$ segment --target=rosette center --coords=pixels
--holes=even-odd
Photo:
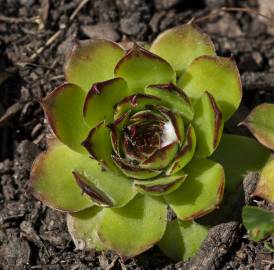
[[[168,145],[178,141],[178,139],[172,122],[169,118],[158,111],[144,110],[132,115],[129,119],[128,124],[124,127],[123,138],[123,142],[125,154],[127,158],[139,160],[140,161],[146,159],[152,155],[157,151]]]

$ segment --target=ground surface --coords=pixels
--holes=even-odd
[[[159,32],[172,26],[189,21],[192,17],[199,18],[206,15],[211,11],[211,16],[197,23],[212,35],[219,54],[225,56],[234,55],[242,75],[244,91],[244,101],[237,122],[255,105],[265,101],[274,102],[274,47],[273,24],[266,24],[262,17],[254,13],[239,12],[217,12],[216,8],[222,5],[252,8],[263,13],[269,13],[274,5],[273,0],[262,0],[259,7],[257,1],[209,0],[205,1],[171,0],[97,0],[88,1],[42,0],[0,0],[0,178],[0,269],[112,269],[202,269],[274,269],[273,256],[261,243],[257,244],[248,240],[242,227],[236,222],[223,224],[215,228],[199,255],[190,262],[174,264],[155,248],[122,265],[113,253],[95,254],[75,250],[66,228],[64,215],[44,206],[29,194],[27,182],[32,161],[39,152],[45,148],[46,124],[37,100],[63,81],[62,67],[65,56],[76,39],[85,39],[95,37],[104,37],[118,41],[124,39],[150,42]],[[244,132],[236,129],[233,121],[225,129],[230,132]],[[84,4],[81,10],[79,4]]]

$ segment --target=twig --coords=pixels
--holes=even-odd
[[[62,74],[60,75],[58,75],[51,78],[50,81],[53,81],[57,80],[64,79],[64,75]]]
[[[22,109],[23,105],[20,103],[14,103],[14,104],[10,106],[0,118],[0,126],[2,126],[10,119]]]
[[[35,60],[45,49],[49,46],[60,36],[63,31],[65,27],[64,25],[61,29],[60,29],[48,39],[44,46],[42,46],[39,48],[38,49],[35,53],[33,53],[30,57],[31,60]]]
[[[45,44],[45,45],[38,48],[36,52],[31,55],[30,58],[32,61],[36,60],[37,57],[49,46],[61,35],[64,29],[66,29],[66,25],[62,24],[60,27],[60,29],[49,38]],[[73,20],[79,12],[89,0],[82,0],[74,11],[71,15],[69,19],[70,22],[73,21]]]
[[[222,7],[221,10],[224,11],[231,12],[238,11],[248,13],[255,14],[255,15],[263,17],[271,22],[273,22],[274,20],[271,18],[253,9],[249,8],[233,7]]]
[[[79,12],[89,0],[82,0],[74,11],[71,15],[69,19],[71,21],[74,19]]]
[[[116,256],[115,257],[112,261],[108,266],[106,269],[107,270],[109,270],[113,269],[115,265],[117,260],[118,260],[118,258],[120,257]]]
[[[0,16],[0,21],[7,23],[13,24],[13,23],[17,24],[15,23],[38,23],[38,17],[28,18],[21,18],[9,17],[1,15]]]
[[[201,17],[195,18],[192,19],[192,22],[196,22],[195,23],[204,21],[208,19],[210,19],[219,15],[220,15],[221,12],[242,12],[252,14],[263,17],[273,23],[274,21],[273,19],[263,14],[262,14],[255,10],[250,8],[234,7],[220,7],[222,8],[217,8],[212,10],[206,15]]]

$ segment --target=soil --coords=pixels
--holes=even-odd
[[[224,0],[100,0],[87,1],[49,0],[0,0],[0,184],[0,269],[165,269],[274,269],[274,255],[264,246],[263,242],[257,243],[249,240],[237,217],[230,221],[214,227],[199,253],[191,261],[175,264],[163,255],[156,247],[135,258],[123,263],[112,253],[93,253],[76,250],[66,228],[64,214],[48,208],[32,197],[28,190],[28,178],[32,162],[39,152],[46,148],[45,137],[48,128],[37,100],[45,95],[64,80],[62,68],[66,55],[76,40],[98,37],[108,38],[117,41],[125,40],[150,42],[163,30],[188,21],[192,18],[203,18],[196,23],[211,35],[215,43],[219,55],[232,56],[236,59],[242,76],[244,92],[243,102],[237,114],[226,126],[226,132],[247,133],[244,129],[236,128],[236,124],[256,105],[265,102],[274,102],[274,47],[273,24],[256,12],[269,12],[274,4],[272,0],[264,0],[264,8],[255,0],[244,1]],[[217,9],[224,5],[230,7],[248,8],[244,10],[232,12],[222,12]],[[247,203],[257,203],[247,198]],[[249,8],[255,12],[246,12]],[[264,207],[265,202],[258,202]]]

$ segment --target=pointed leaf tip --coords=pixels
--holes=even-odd
[[[161,99],[154,96],[142,94],[135,94],[126,97],[115,105],[114,108],[114,118],[115,120],[119,118],[123,115],[130,110],[133,113],[137,112],[144,108],[148,105],[158,105],[162,104],[162,103]]]
[[[82,153],[86,153],[86,150],[82,147],[81,143],[84,139],[88,133],[88,127],[83,119],[82,112],[85,96],[85,92],[81,88],[76,85],[69,83],[64,83],[58,87],[46,96],[41,102],[43,108],[50,125],[52,128],[55,134],[59,139],[61,141],[73,150]]]
[[[188,96],[194,100],[198,99],[203,94],[206,89],[215,99],[219,107],[223,114],[224,121],[229,119],[239,106],[242,98],[242,86],[239,72],[235,61],[230,58],[203,55],[195,59],[179,79],[178,86],[183,89]]]
[[[153,43],[150,49],[152,52],[162,57],[171,64],[175,71],[180,74],[185,71],[185,70],[194,59],[202,55],[215,55],[215,49],[213,44],[209,36],[202,32],[196,25],[192,24],[185,24],[170,29],[160,34]]]
[[[85,99],[84,108],[83,110],[84,118],[89,127],[94,128],[100,121],[106,121],[107,124],[113,120],[113,116],[115,104],[116,104],[121,100],[130,94],[127,83],[124,79],[120,78],[115,78],[113,79],[94,84],[91,89],[88,93]]]
[[[74,47],[64,67],[66,80],[69,82],[74,83],[80,86],[87,92],[91,87],[94,83],[107,80],[114,77],[114,68],[120,59],[124,56],[125,52],[120,45],[111,41],[100,39],[95,39],[80,43]]]
[[[124,78],[127,82],[132,92],[132,94],[137,93],[143,93],[146,85],[152,84],[156,84],[167,83],[176,81],[176,75],[169,63],[160,57],[150,52],[139,46],[135,46],[121,59],[115,68],[115,76]]]
[[[184,92],[184,91],[179,88],[172,83],[168,83],[170,84],[156,84],[150,85],[145,88],[145,93],[150,95],[155,96],[161,99],[163,103],[169,107],[174,111],[178,113],[183,117],[189,121],[193,120],[194,113],[193,108],[190,101],[188,97]]]
[[[241,124],[245,125],[260,143],[274,151],[274,104],[266,103],[264,103],[254,108],[248,116]]]

